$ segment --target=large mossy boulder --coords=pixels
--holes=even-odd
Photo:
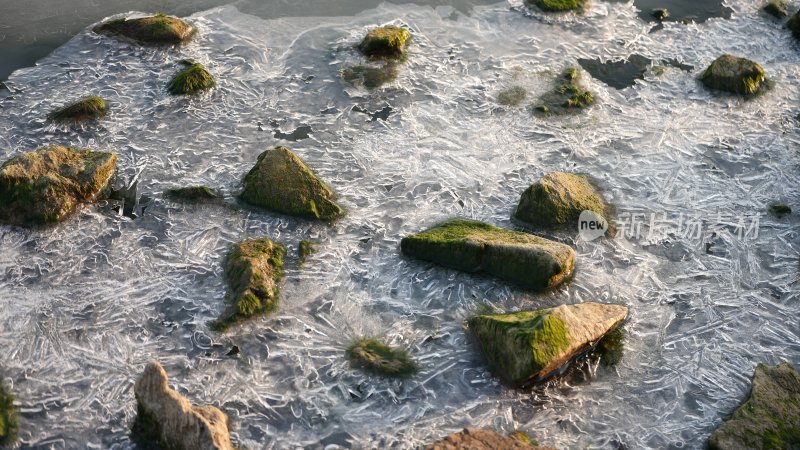
[[[100,119],[106,116],[109,109],[105,100],[98,96],[93,95],[82,98],[76,101],[54,111],[47,117],[54,122],[77,122]]]
[[[151,361],[147,365],[142,376],[135,382],[134,391],[137,403],[137,414],[132,431],[133,438],[144,448],[215,450],[234,450],[229,434],[227,415],[214,406],[195,406],[179,393],[168,386],[168,377],[162,366],[156,361]]]
[[[194,95],[213,88],[216,84],[214,77],[202,64],[194,62],[184,62],[185,68],[180,71],[173,77],[168,86],[169,93],[173,95]]]
[[[708,88],[743,95],[754,95],[766,86],[766,77],[763,68],[757,63],[749,59],[738,57],[729,54],[725,54],[716,59],[711,64],[704,72],[701,77],[702,81]]]
[[[17,433],[17,420],[18,413],[16,408],[13,403],[14,399],[11,393],[7,391],[0,382],[0,447],[9,445],[16,439]]]
[[[542,380],[552,374],[572,359],[594,345],[609,332],[613,330],[627,317],[628,309],[620,305],[587,302],[573,305],[563,305],[559,307],[497,315],[479,315],[469,319],[469,327],[474,333],[493,371],[502,379],[513,385],[522,385]]]
[[[404,56],[407,45],[411,37],[409,30],[403,27],[391,26],[385,26],[373,29],[366,35],[358,46],[361,53],[369,57],[392,58],[399,58]]]
[[[278,283],[283,276],[283,260],[286,254],[286,248],[282,245],[265,238],[241,242],[235,245],[228,255],[225,270],[225,275],[229,287],[227,297],[228,307],[219,320],[212,324],[212,328],[218,331],[223,331],[235,322],[274,310],[278,301]]]
[[[746,402],[734,412],[733,416],[714,431],[709,440],[709,449],[714,450],[725,450],[800,449],[800,375],[788,362],[776,366],[758,365],[754,373],[750,395]]]
[[[484,272],[531,289],[542,290],[556,286],[570,276],[573,270],[576,255],[574,250],[566,245],[529,234],[495,227],[481,222],[462,220],[453,220],[441,224],[420,233],[404,237],[401,242],[401,249],[404,254],[466,272]]]
[[[510,436],[503,435],[493,431],[481,429],[469,428],[465,428],[463,431],[450,435],[439,441],[433,444],[426,446],[424,450],[534,450],[554,450],[539,446],[528,439],[521,434],[516,433]]]
[[[412,375],[418,371],[418,366],[404,349],[391,347],[375,339],[361,338],[353,342],[346,350],[346,355],[352,367],[361,369],[368,372],[379,375],[389,377],[403,378]]]
[[[33,225],[59,222],[73,212],[79,204],[94,201],[107,195],[110,190],[110,182],[115,172],[117,156],[113,153],[77,149],[55,145],[21,154],[5,162],[0,168],[0,222],[21,225]]]
[[[597,189],[586,176],[576,174],[559,172],[551,172],[543,177],[524,191],[513,214],[513,218],[528,225],[547,228],[561,228],[567,226],[574,226],[577,230],[579,217],[583,211],[592,211],[602,217],[607,221],[611,220],[612,209],[605,201]]]
[[[255,165],[244,178],[244,188],[240,198],[250,204],[267,208],[282,213],[307,219],[332,220],[339,218],[345,212],[335,202],[336,197],[333,191],[307,167],[304,162],[286,147],[278,147],[261,153]]]
[[[196,32],[195,27],[180,19],[162,14],[157,14],[150,17],[131,19],[122,18],[103,23],[94,28],[94,33],[124,37],[146,45],[160,45],[181,44],[190,41]]]

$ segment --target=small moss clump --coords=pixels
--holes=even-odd
[[[411,37],[410,32],[405,28],[394,26],[386,26],[373,29],[366,35],[358,46],[358,48],[364,55],[369,57],[398,58],[404,55],[408,42]]]
[[[514,86],[500,92],[498,95],[497,100],[498,103],[505,106],[518,106],[526,98],[527,94],[527,90],[519,86]]]
[[[159,13],[153,16],[128,20],[124,18],[117,19],[101,24],[94,28],[94,33],[125,37],[146,45],[159,45],[180,44],[188,42],[196,34],[196,29],[191,25],[180,19]]]
[[[17,410],[13,404],[14,399],[11,393],[6,391],[2,384],[0,384],[0,446],[10,445],[16,438],[18,425],[17,420],[18,413]]]
[[[53,112],[47,117],[54,122],[77,122],[102,118],[106,116],[108,112],[108,106],[104,99],[95,95],[85,97]]]
[[[176,74],[168,85],[168,91],[174,95],[192,95],[205,90],[213,88],[216,84],[213,76],[206,70],[202,64],[198,63],[192,63]]]
[[[393,81],[397,78],[398,72],[395,64],[390,63],[379,67],[375,67],[360,65],[342,69],[341,76],[343,80],[356,86],[360,85],[369,90],[375,89],[385,84]]]
[[[653,9],[652,14],[653,18],[659,21],[663,21],[667,19],[670,15],[669,11],[665,8],[662,8],[658,9]]]
[[[782,19],[789,15],[789,4],[787,0],[770,0],[767,4],[763,6],[762,10],[778,19]]]
[[[298,255],[300,264],[303,264],[308,257],[315,252],[314,244],[310,241],[306,240],[302,240],[299,244],[298,251]]]
[[[765,73],[762,67],[757,63],[748,59],[738,57],[728,54],[724,54],[713,61],[703,73],[701,77],[702,82],[710,89],[720,90],[747,96],[754,95],[767,86]]]
[[[769,212],[777,216],[781,216],[791,214],[792,210],[790,206],[784,203],[774,203],[769,206]]]
[[[384,344],[374,339],[364,338],[360,338],[351,344],[346,350],[346,355],[352,367],[362,369],[368,372],[383,376],[401,378],[411,376],[419,370],[418,366],[410,357],[407,351],[398,348],[394,348]]]
[[[220,200],[222,197],[219,192],[206,186],[195,186],[167,189],[164,195],[173,200],[192,203],[207,202],[212,202]]]
[[[545,115],[562,114],[572,112],[579,111],[588,107],[595,103],[595,99],[594,95],[583,87],[581,74],[579,70],[573,67],[565,70],[561,75],[556,78],[554,89],[542,96],[537,103],[531,106],[531,110],[536,114]]]

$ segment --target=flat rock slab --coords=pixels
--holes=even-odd
[[[426,446],[424,450],[531,450],[535,449],[540,450],[555,450],[550,448],[540,447],[510,436],[506,436],[493,431],[471,428],[466,428],[462,431],[451,435],[433,444]]]
[[[709,441],[709,448],[713,450],[778,449],[800,449],[800,375],[788,362],[776,366],[758,365],[754,373],[750,395],[746,402],[736,410],[731,418],[714,431]]]
[[[404,254],[466,272],[484,272],[531,289],[541,290],[555,287],[572,274],[576,256],[575,251],[566,245],[527,233],[498,228],[482,222],[462,220],[453,220],[441,224],[423,232],[405,237],[401,240],[401,249]]]
[[[109,185],[116,169],[117,156],[113,153],[77,149],[55,145],[21,154],[5,162],[0,168],[0,222],[20,225],[53,223],[62,221],[80,204],[94,201],[106,195],[109,191]]]
[[[712,62],[702,75],[701,80],[708,88],[744,95],[753,95],[766,86],[766,79],[764,70],[759,64],[749,59],[738,57],[728,54],[724,54]]]
[[[598,342],[604,335],[617,327],[628,316],[628,309],[620,305],[588,302],[574,305],[563,305],[559,307],[497,315],[480,315],[469,319],[469,327],[474,332],[489,363],[498,376],[513,385],[521,385],[542,380],[552,374],[572,359]]]
[[[162,366],[156,361],[151,361],[146,367],[144,373],[135,384],[134,390],[137,401],[137,417],[134,426],[134,433],[137,438],[165,448],[208,450],[235,450],[230,441],[227,415],[214,406],[194,406],[184,397],[168,386],[168,378]]]

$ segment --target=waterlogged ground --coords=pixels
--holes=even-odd
[[[150,357],[161,360],[176,387],[197,403],[215,403],[230,414],[236,443],[249,448],[322,448],[331,444],[356,448],[411,448],[467,426],[526,431],[541,442],[562,448],[701,448],[710,433],[745,397],[756,362],[800,364],[798,305],[798,219],[766,216],[766,205],[778,199],[798,206],[797,115],[800,47],[780,25],[760,15],[752,2],[731,1],[732,17],[688,25],[670,21],[653,34],[631,4],[595,2],[584,16],[556,18],[525,14],[516,3],[476,8],[469,16],[449,8],[382,6],[352,17],[261,20],[226,6],[189,17],[201,32],[193,44],[174,50],[142,48],[83,32],[35,66],[12,74],[0,106],[1,159],[53,142],[118,152],[122,177],[138,175],[140,192],[151,199],[140,218],[121,217],[112,206],[91,206],[57,227],[37,231],[0,227],[0,366],[21,407],[21,448],[133,448],[127,432],[135,414],[132,384]],[[577,247],[579,258],[575,280],[551,293],[533,295],[493,279],[462,274],[399,256],[399,238],[450,217],[469,217],[506,227],[520,193],[543,174],[555,170],[585,172],[597,177],[623,220],[618,239],[581,242],[572,231],[554,237]],[[461,322],[483,304],[504,311],[586,301],[619,302],[631,308],[626,353],[616,369],[588,362],[570,376],[525,393],[503,387],[489,374]],[[289,145],[337,190],[349,215],[330,227],[244,207],[186,206],[165,200],[160,192],[170,187],[200,183],[222,188],[231,201],[259,152],[276,145]],[[318,252],[301,268],[290,258],[278,313],[217,335],[206,324],[223,310],[223,257],[233,242],[267,235],[295,251],[301,238],[317,241]],[[493,101],[501,90],[515,84],[531,89],[530,99],[547,90],[549,77],[580,59],[618,60],[634,53],[656,61],[672,59],[694,67],[649,70],[631,87],[619,91],[584,74],[599,103],[583,115],[560,118],[533,117],[523,107],[503,109]],[[396,83],[372,93],[344,86],[337,76],[341,66],[359,59],[350,49],[371,26],[388,23],[408,25],[415,34],[409,60]],[[724,51],[760,60],[776,88],[751,102],[707,92],[696,79],[701,70]],[[405,383],[375,379],[349,369],[342,350],[359,335],[375,335],[409,348],[423,370]],[[82,127],[52,126],[43,119],[53,107],[88,92],[108,98],[112,111],[108,120]],[[218,89],[196,99],[170,98],[164,88],[183,57],[201,61],[219,78]],[[657,214],[660,230],[648,233],[651,214]],[[235,344],[242,355],[225,356]]]

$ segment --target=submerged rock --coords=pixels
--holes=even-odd
[[[734,56],[729,54],[724,54],[716,59],[704,72],[701,77],[702,82],[709,88],[744,95],[752,95],[756,93],[765,86],[766,78],[763,68],[757,63],[748,59]]]
[[[311,241],[306,240],[302,240],[299,244],[298,251],[299,262],[301,265],[305,262],[306,258],[313,254],[315,250],[314,245]]]
[[[576,255],[574,250],[566,245],[526,233],[498,228],[485,223],[465,220],[453,220],[441,224],[423,232],[405,237],[401,240],[401,249],[404,254],[439,264],[447,267],[468,272],[485,272],[511,282],[533,289],[542,290],[556,286],[572,274]]]
[[[568,226],[578,226],[578,222],[581,212],[588,210],[596,213],[607,220],[611,218],[612,209],[604,200],[596,188],[585,176],[575,174],[559,172],[551,172],[529,187],[523,192],[517,207],[513,214],[513,218],[523,223],[539,227],[556,228]]]
[[[68,216],[81,203],[90,202],[106,196],[110,190],[110,183],[116,168],[116,155],[112,153],[77,149],[55,145],[21,154],[5,162],[0,168],[0,222],[12,224],[41,224],[59,222]]]
[[[225,274],[229,288],[227,298],[229,306],[217,322],[212,324],[212,328],[218,331],[223,331],[237,321],[251,317],[255,315],[271,311],[276,308],[278,299],[278,282],[283,276],[283,259],[286,253],[285,247],[266,238],[241,242],[235,245],[227,257]]]
[[[512,384],[517,385],[540,381],[552,374],[572,359],[598,342],[607,333],[614,329],[627,317],[628,309],[620,305],[589,302],[575,305],[563,305],[559,307],[497,315],[479,315],[469,319],[469,327],[475,334],[491,367],[499,377]]]
[[[657,8],[659,9],[654,9],[652,12],[652,17],[658,21],[663,21],[667,19],[670,15],[668,9],[664,8]]]
[[[433,444],[426,446],[425,450],[531,450],[535,449],[542,450],[554,450],[543,447],[539,447],[538,444],[531,442],[519,437],[515,434],[511,436],[506,436],[493,431],[473,428],[466,428],[462,431],[451,435]]]
[[[85,97],[77,101],[67,105],[55,111],[48,115],[49,119],[56,122],[77,122],[97,119],[105,117],[108,112],[108,107],[104,99],[95,95]]]
[[[13,404],[14,399],[11,393],[9,392],[0,383],[0,446],[10,445],[17,438],[17,410]]]
[[[525,4],[532,4],[547,12],[560,12],[578,10],[584,9],[588,5],[589,1],[587,0],[525,0]]]
[[[525,88],[518,86],[514,86],[500,92],[498,95],[497,100],[498,103],[505,106],[517,106],[523,102],[527,95],[527,91]]]
[[[153,15],[155,16],[133,19],[122,18],[110,21],[99,25],[94,28],[94,33],[118,36],[122,36],[146,45],[173,44],[180,44],[188,42],[196,32],[195,27],[180,19],[162,14]]]
[[[746,402],[734,412],[733,416],[714,431],[709,440],[710,450],[767,449],[800,449],[800,375],[788,362],[776,366],[758,365],[754,373],[750,395]]]
[[[554,89],[542,96],[535,105],[532,105],[534,112],[541,113],[548,115],[579,111],[595,103],[594,95],[583,87],[581,72],[576,68],[569,68],[556,78]]]
[[[787,0],[770,0],[767,4],[763,6],[762,10],[778,19],[782,19],[789,15],[789,4]]]
[[[307,167],[304,162],[286,147],[277,147],[261,153],[256,164],[245,177],[241,199],[250,204],[267,208],[281,213],[310,219],[333,220],[343,215],[344,211],[335,202],[335,193]]]
[[[794,37],[800,40],[800,11],[798,11],[787,21],[786,25],[788,29],[792,31]]]
[[[187,67],[182,70],[173,77],[168,86],[168,91],[173,95],[192,95],[213,88],[216,84],[214,78],[205,68],[201,63],[186,63]]]
[[[774,203],[769,206],[769,212],[779,217],[784,215],[791,214],[792,210],[790,206],[784,203]]]
[[[408,352],[403,349],[391,347],[374,339],[360,338],[351,344],[346,350],[346,355],[352,367],[361,369],[374,374],[390,377],[406,377],[418,372],[418,367],[408,354]]]
[[[359,51],[366,56],[371,57],[399,58],[405,54],[408,42],[411,37],[409,30],[405,28],[394,26],[385,26],[373,29],[366,35],[358,46]]]
[[[137,416],[132,430],[134,437],[145,445],[154,444],[166,449],[227,450],[235,450],[230,441],[227,415],[214,406],[194,406],[184,397],[168,386],[168,378],[162,366],[156,361],[150,361],[143,374],[135,383],[134,390],[137,403]]]
[[[222,196],[218,191],[206,186],[201,185],[199,186],[193,186],[169,189],[164,192],[165,196],[173,200],[192,203],[209,202],[214,202],[222,200]]]
[[[389,63],[382,66],[376,67],[361,65],[343,68],[341,74],[342,79],[347,82],[356,86],[362,86],[368,90],[372,90],[377,88],[396,79],[398,74],[397,68],[395,64]]]

